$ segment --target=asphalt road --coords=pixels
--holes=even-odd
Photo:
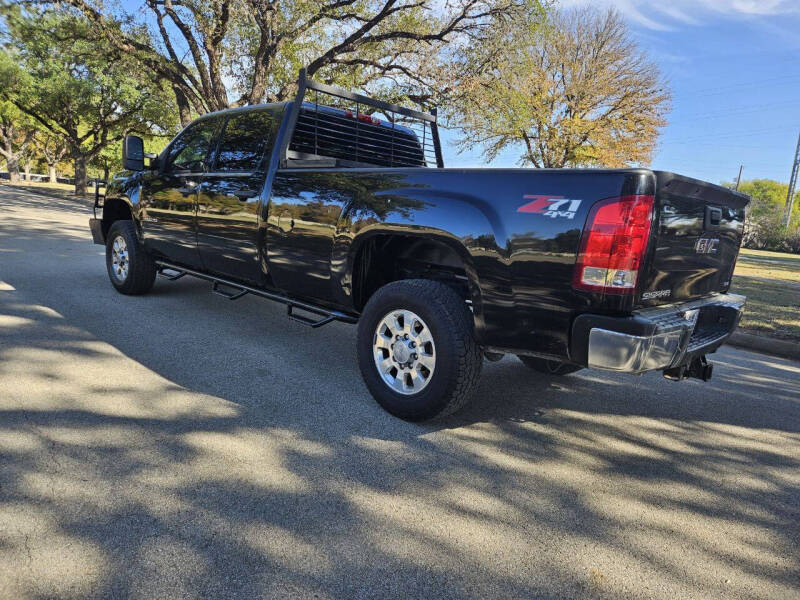
[[[475,402],[466,411],[434,425],[413,425],[394,419],[378,408],[362,385],[354,355],[355,328],[339,323],[314,331],[286,319],[283,307],[249,296],[234,303],[208,293],[210,285],[200,281],[158,282],[150,296],[123,297],[107,282],[102,247],[91,245],[85,206],[0,187],[0,599],[31,598],[611,598],[800,599],[800,364],[727,348],[717,354],[714,381],[671,383],[652,373],[638,378],[587,371],[558,379],[534,374],[513,358],[486,364]]]

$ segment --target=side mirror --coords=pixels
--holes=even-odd
[[[139,171],[144,170],[144,160],[145,156],[143,142],[141,137],[133,135],[126,135],[123,141],[122,154],[122,162],[124,170]]]

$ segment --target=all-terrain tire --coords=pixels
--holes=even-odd
[[[108,274],[112,284],[119,292],[128,295],[137,295],[147,293],[153,286],[157,272],[156,265],[139,241],[133,222],[129,220],[118,220],[113,223],[108,233],[106,243],[106,262]]]
[[[474,334],[474,318],[464,300],[453,289],[442,283],[423,279],[411,279],[389,283],[378,290],[368,301],[359,320],[357,346],[359,366],[366,385],[377,402],[391,414],[405,420],[422,421],[454,413],[466,405],[474,392],[482,367],[482,353]],[[377,348],[379,327],[392,315],[404,311],[419,317],[432,338],[431,353],[435,356],[434,367],[418,392],[406,390],[403,394],[385,380],[392,377],[391,372],[380,372],[377,358],[384,350]],[[424,373],[426,368],[420,362],[415,364],[415,373]],[[392,350],[389,358],[397,364],[396,356],[405,356],[406,350],[402,349],[403,355],[399,355]],[[411,373],[410,368],[405,367],[399,374]],[[412,341],[417,333],[412,333]]]
[[[581,370],[583,367],[573,364],[547,359],[537,357],[517,355],[523,364],[532,369],[550,375],[566,375]]]

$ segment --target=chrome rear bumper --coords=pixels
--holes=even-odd
[[[610,317],[599,315],[581,315],[574,320],[571,347],[572,361],[590,367],[615,371],[634,373],[671,368],[688,363],[693,357],[715,351],[733,332],[738,324],[746,298],[732,294],[718,294],[705,299],[636,311],[631,317]]]

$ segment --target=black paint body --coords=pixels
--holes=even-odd
[[[203,171],[181,175],[166,174],[161,168],[119,175],[108,187],[106,206],[120,200],[127,203],[148,249],[170,261],[357,316],[361,308],[354,292],[355,262],[361,247],[375,235],[427,239],[447,246],[460,258],[466,276],[479,341],[487,348],[570,360],[570,329],[576,316],[585,313],[625,316],[638,308],[696,298],[727,291],[740,244],[747,197],[718,186],[671,174],[643,169],[599,170],[380,168],[280,168],[276,149],[290,132],[286,123],[287,103],[226,111],[204,119],[237,114],[244,110],[270,111],[276,123],[271,149],[259,170],[245,173],[216,173],[212,148]],[[626,296],[575,291],[571,284],[581,235],[591,206],[598,200],[632,194],[654,195],[656,199],[645,268],[635,294]],[[572,217],[517,212],[535,194],[581,201]],[[694,244],[704,235],[720,239],[715,254],[698,254]],[[721,208],[720,223],[707,231],[705,217],[708,205]],[[642,300],[642,293],[669,289],[669,296]],[[156,163],[163,166],[169,146]]]

